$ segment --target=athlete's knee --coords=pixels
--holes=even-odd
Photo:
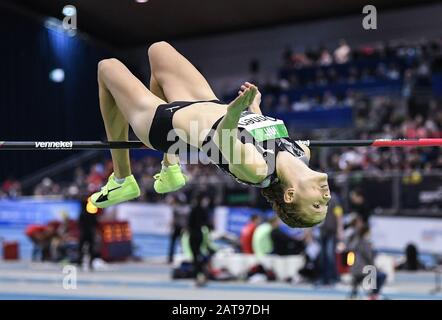
[[[110,70],[116,66],[117,64],[121,63],[118,59],[114,58],[107,58],[109,59],[104,59],[100,61],[99,60],[98,66],[97,68],[99,77],[104,75]]]
[[[149,57],[151,57],[156,54],[159,53],[164,52],[164,50],[168,50],[172,48],[173,48],[168,42],[164,41],[158,41],[160,42],[156,42],[150,45],[148,49],[148,53]]]

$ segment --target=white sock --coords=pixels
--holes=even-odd
[[[171,165],[168,166],[164,164],[163,160],[161,163],[162,167],[162,170],[167,170]]]
[[[123,184],[125,182],[125,178],[118,178],[114,176],[114,181],[119,184]]]

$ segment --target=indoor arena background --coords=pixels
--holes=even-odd
[[[257,229],[267,223],[273,214],[257,190],[236,184],[213,166],[182,165],[190,180],[184,189],[167,196],[156,194],[153,189],[153,175],[160,171],[161,154],[151,150],[131,150],[132,170],[143,192],[140,199],[101,211],[88,203],[88,196],[101,187],[112,170],[109,151],[0,151],[0,299],[437,299],[441,299],[442,211],[442,148],[312,148],[311,166],[329,174],[333,200],[330,205],[327,224],[308,229],[290,229],[282,225],[272,224],[266,241],[272,243],[274,251],[247,253],[241,240],[252,228],[251,217],[258,216]],[[0,141],[106,140],[98,103],[97,64],[102,58],[117,57],[148,87],[150,74],[147,53],[149,45],[157,41],[169,41],[203,73],[220,99],[231,102],[244,80],[256,84],[262,93],[261,109],[264,113],[284,119],[293,138],[301,139],[442,138],[442,5],[436,1],[270,1],[187,1],[165,0],[88,1],[0,0]],[[193,200],[202,196],[207,198],[207,257],[210,279],[205,287],[197,287],[192,279],[186,224]],[[368,278],[355,283],[354,268],[359,252],[349,244],[362,225],[369,226],[368,237],[376,268],[366,270],[369,278],[372,271],[386,279],[381,291],[373,296]],[[77,264],[81,215],[97,224],[93,262]],[[376,29],[365,29],[363,7],[369,4],[376,8]],[[248,234],[258,248],[264,245]],[[174,255],[170,254],[172,238],[174,242]]]

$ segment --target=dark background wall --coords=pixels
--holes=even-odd
[[[99,140],[103,138],[104,130],[99,110],[96,77],[96,67],[99,60],[113,55],[112,50],[100,46],[80,36],[71,37],[64,33],[43,27],[43,21],[18,12],[0,7],[0,76],[0,140]],[[10,151],[0,152],[0,179],[10,176],[23,176],[69,155],[68,152],[46,152]],[[57,83],[49,80],[49,72],[55,68],[62,68],[65,72],[65,82]]]

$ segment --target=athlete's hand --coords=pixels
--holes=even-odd
[[[261,101],[261,94],[257,87],[251,83],[249,82],[245,82],[240,88],[238,94],[242,94],[241,93],[248,88],[255,87],[257,88],[257,92],[255,97],[250,107],[250,111],[257,113],[261,113],[259,108]]]
[[[252,85],[242,90],[244,91],[240,91],[238,97],[228,105],[228,112],[234,114],[239,115],[243,111],[252,105],[256,96],[258,91],[256,86]]]

